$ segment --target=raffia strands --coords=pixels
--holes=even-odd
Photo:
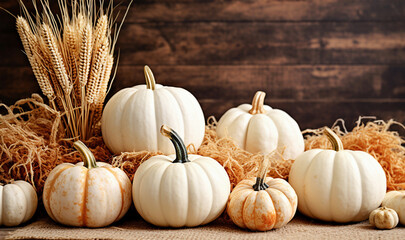
[[[101,77],[104,71],[103,66],[106,66],[106,59],[108,55],[109,47],[109,43],[107,38],[104,38],[101,42],[99,48],[93,53],[92,66],[90,74],[89,81],[87,84],[86,97],[88,103],[92,105],[94,105],[96,102],[100,93],[101,86],[102,82]]]
[[[41,89],[43,93],[47,98],[51,100],[55,99],[55,94],[51,85],[47,71],[44,66],[37,52],[40,49],[30,49],[39,45],[37,43],[36,36],[32,32],[30,27],[27,21],[21,17],[17,17],[17,29],[20,37],[23,44],[24,49],[26,53],[32,68],[35,76]]]
[[[92,28],[91,26],[88,22],[85,26],[81,35],[80,48],[79,60],[78,79],[80,86],[82,90],[86,85],[88,81],[89,76],[90,66],[92,54],[92,46],[93,48],[92,39]]]
[[[63,42],[65,45],[65,49],[67,49],[68,61],[67,67],[68,66],[70,70],[70,75],[73,83],[75,94],[76,96],[80,96],[79,83],[78,85],[77,78],[77,64],[76,60],[77,54],[77,40],[75,28],[73,25],[69,24],[65,24],[64,29],[63,38]]]
[[[237,147],[234,141],[228,138],[218,138],[215,131],[216,125],[216,120],[211,116],[208,121],[203,142],[199,149],[197,151],[191,144],[187,148],[189,153],[198,154],[202,156],[211,157],[221,164],[225,169],[230,179],[232,189],[243,179],[257,176],[258,171],[260,164],[263,160],[264,156],[260,154],[253,154]],[[162,153],[157,153],[145,151],[139,152],[127,152],[113,158],[112,164],[124,170],[132,180],[137,169],[142,163],[151,157]],[[282,153],[278,150],[273,157],[269,157],[269,171],[266,176],[287,179],[293,160],[286,160],[282,158]]]
[[[42,36],[44,42],[49,55],[50,55],[52,64],[56,75],[56,77],[63,90],[66,95],[69,95],[72,89],[73,85],[70,81],[66,70],[65,65],[54,34],[53,33],[50,27],[46,24],[42,24],[41,32]]]

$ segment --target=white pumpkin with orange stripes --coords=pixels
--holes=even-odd
[[[127,175],[121,170],[105,163],[97,162],[89,149],[82,143],[82,142],[78,141],[73,144],[80,153],[84,161],[75,165],[68,163],[64,163],[57,166],[49,175],[45,183],[43,195],[43,202],[49,216],[55,221],[65,225],[87,227],[101,227],[106,226],[122,218],[128,210],[132,202],[131,193],[131,183]]]

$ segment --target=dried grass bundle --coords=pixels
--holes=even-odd
[[[80,155],[72,149],[71,142],[63,139],[64,133],[60,113],[47,105],[39,95],[33,94],[31,98],[20,100],[10,107],[0,103],[0,107],[5,108],[9,114],[0,116],[0,133],[1,139],[0,150],[0,182],[7,182],[12,179],[20,179],[28,181],[41,193],[45,181],[50,171],[59,164],[67,162],[74,163],[81,161]],[[95,155],[98,161],[108,161],[111,157],[111,155],[100,136],[91,138],[85,142]]]
[[[396,125],[405,129],[404,125],[391,119],[387,122],[380,120],[376,120],[365,123],[368,118],[361,117],[357,120],[357,124],[350,133],[345,129],[344,120],[337,120],[331,129],[340,137],[345,149],[352,150],[358,150],[367,152],[373,156],[381,165],[386,173],[388,190],[396,190],[405,189],[405,148],[403,145],[405,141],[403,137],[399,136],[398,132],[389,130],[391,126]],[[309,129],[302,132],[307,135],[305,140],[306,150],[317,148],[326,149],[331,149],[331,145],[327,138],[323,133],[323,128],[317,129]],[[342,129],[337,124],[342,123]]]
[[[99,1],[93,0],[79,0],[69,1],[70,9],[66,0],[58,0],[61,16],[54,15],[50,8],[48,0],[40,0],[39,4],[43,11],[40,15],[35,1],[33,1],[36,13],[32,17],[21,0],[20,3],[24,17],[17,17],[16,25],[26,54],[32,67],[35,76],[43,93],[49,99],[49,104],[53,109],[61,112],[62,120],[68,138],[85,140],[95,135],[98,127],[105,98],[109,88],[114,62],[113,51],[120,28],[113,24],[113,0],[109,1],[108,7],[104,9],[104,0]]]

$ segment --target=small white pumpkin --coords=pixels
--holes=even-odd
[[[205,122],[203,112],[196,98],[189,92],[182,88],[170,87],[166,87],[155,83],[153,74],[149,67],[145,65],[145,71],[146,85],[140,85],[129,88],[122,89],[109,100],[104,109],[102,119],[102,132],[103,138],[107,146],[113,153],[118,154],[125,151],[139,151],[146,150],[155,152],[160,151],[166,154],[173,154],[174,151],[169,140],[159,134],[159,129],[162,124],[170,125],[181,136],[187,146],[192,143],[196,149],[201,145],[205,131]]]
[[[331,142],[334,150],[314,149],[305,152],[298,157],[293,164],[289,176],[289,181],[291,185],[295,190],[298,196],[298,208],[300,212],[310,217],[326,221],[342,222],[340,223],[361,221],[367,219],[371,211],[380,206],[386,192],[386,179],[384,171],[379,163],[370,154],[360,151],[343,150],[343,145],[338,136],[329,128],[325,128],[325,134]]]
[[[379,207],[381,208],[376,209],[371,212],[369,217],[369,221],[372,226],[374,226],[379,229],[391,229],[396,227],[399,221],[398,214],[393,209],[384,207]]]
[[[267,154],[277,149],[283,150],[283,157],[286,159],[294,159],[304,151],[304,140],[299,127],[295,120],[282,110],[274,109],[264,104],[265,93],[259,90],[255,95],[252,104],[243,104],[235,108],[228,110],[220,119],[217,125],[217,130],[218,137],[231,137],[239,147],[253,153],[258,153]]]
[[[386,194],[383,200],[382,205],[384,207],[391,208],[396,211],[399,217],[399,220],[402,225],[405,225],[405,190],[402,190],[398,191],[391,191],[387,193]]]
[[[127,175],[121,170],[106,163],[96,162],[94,156],[91,152],[81,141],[76,141],[73,146],[80,152],[84,162],[75,165],[68,163],[64,163],[59,165],[51,171],[45,183],[43,194],[43,203],[48,214],[53,220],[65,225],[74,226],[101,227],[106,226],[122,218],[128,210],[131,204],[131,183]]]
[[[230,192],[230,180],[225,170],[218,162],[211,158],[197,155],[188,155],[186,147],[175,131],[163,125],[160,132],[172,141],[177,155],[165,156],[161,155],[152,157],[140,165],[134,176],[133,185],[133,200],[138,213],[148,222],[157,226],[168,227],[181,227],[185,226],[190,227],[206,224],[217,218],[224,211]]]
[[[31,219],[36,212],[38,200],[36,192],[32,186],[32,185],[25,181],[19,180],[15,181],[12,181],[8,184],[4,185],[0,185],[0,226],[2,225],[10,227],[17,226]]]

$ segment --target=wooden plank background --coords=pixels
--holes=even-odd
[[[120,62],[117,75],[109,97],[122,88],[144,83],[142,68],[146,63],[152,68],[158,83],[186,88],[196,96],[202,105],[206,117],[213,115],[218,118],[229,108],[249,102],[257,90],[267,91],[266,104],[285,110],[297,120],[302,129],[331,125],[338,118],[343,118],[350,127],[359,116],[374,116],[386,120],[393,118],[405,124],[405,1],[401,0],[315,0],[311,1],[295,0],[279,1],[269,0],[140,0],[135,2],[128,15],[117,44],[120,54]],[[16,32],[14,18],[2,11],[0,15],[0,82],[0,102],[11,104],[18,99],[29,96],[33,92],[40,92],[38,88]],[[0,5],[14,14],[21,12],[16,0],[3,0]],[[124,1],[117,10],[124,11],[128,1]]]

